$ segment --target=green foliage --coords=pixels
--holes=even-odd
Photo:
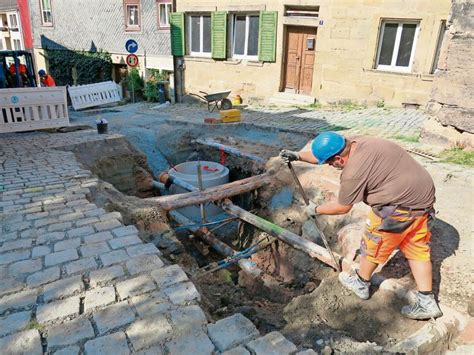
[[[385,107],[385,103],[384,100],[380,100],[382,101],[378,101],[376,104],[377,107],[379,108],[383,108]]]
[[[474,167],[474,151],[470,151],[466,150],[461,147],[455,147],[450,149],[444,150],[441,154],[442,161],[457,164]]]
[[[100,50],[96,52],[80,51],[53,49],[46,49],[46,55],[49,65],[49,71],[58,86],[70,85],[74,85],[73,72],[77,74],[77,85],[90,84],[105,81],[112,80],[112,62],[111,55],[107,52]]]
[[[368,107],[365,105],[361,105],[353,102],[349,100],[342,100],[338,102],[334,107],[336,109],[344,111],[350,111],[364,109]]]
[[[36,321],[33,320],[29,322],[26,327],[27,330],[35,329],[40,331],[44,331],[45,330],[45,326],[41,324],[40,324]]]
[[[391,137],[391,138],[402,141],[407,142],[419,142],[420,137],[418,136],[420,135],[415,135],[411,136],[407,135],[395,135]]]
[[[169,80],[169,73],[155,69],[149,69],[148,72],[149,78],[145,85],[144,95],[148,101],[153,102],[158,102],[158,94],[157,85],[159,81],[165,81]]]
[[[130,70],[129,70],[127,78],[128,91],[129,90],[131,94],[132,92],[136,95],[141,96],[143,95],[144,86],[144,82],[138,70],[139,69],[134,68]]]

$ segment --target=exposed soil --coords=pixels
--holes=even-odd
[[[423,326],[425,322],[420,322],[409,320],[401,316],[399,312],[404,303],[391,292],[379,291],[373,293],[369,301],[363,301],[341,286],[336,276],[323,279],[320,286],[309,294],[294,299],[284,310],[284,316],[288,324],[284,330],[288,334],[318,324],[323,323],[331,328],[344,331],[355,339],[363,342],[369,340],[381,345],[390,345],[410,335]]]
[[[239,275],[237,267],[219,271],[202,278],[192,278],[203,297],[203,305],[212,321],[240,312],[252,320],[262,333],[279,330],[297,345],[322,350],[326,345],[340,352],[380,352],[378,345],[389,346],[410,335],[426,323],[404,319],[399,312],[404,303],[389,292],[374,289],[370,300],[362,301],[341,286],[332,269],[285,244],[277,243],[251,258],[265,273],[264,278],[252,282]],[[441,301],[464,312],[472,290],[467,285],[473,285],[472,254],[472,195],[462,193],[472,190],[472,172],[445,164],[432,164],[420,159],[433,176],[437,189],[439,216],[433,230],[433,255],[435,291],[439,290]],[[267,169],[277,173],[274,182],[259,191],[258,199],[254,199],[252,207],[259,208],[255,213],[310,240],[311,235],[305,235],[302,199],[286,166],[277,158],[272,158],[267,165]],[[127,222],[137,224],[146,236],[171,230],[165,213],[141,200],[121,193],[103,183],[94,193],[108,209],[120,210]],[[337,196],[339,171],[325,167],[316,167],[296,162],[295,169],[308,196],[316,202],[333,200]],[[367,207],[358,204],[348,216],[320,217],[321,225],[335,251],[342,252],[337,240],[337,231],[347,224],[364,224]],[[169,135],[174,127],[174,143],[166,146],[165,156],[173,156],[172,164],[194,156],[196,147],[189,146],[189,141],[199,135],[182,128],[178,134],[175,127],[167,126],[159,136]],[[205,257],[192,250],[186,236],[181,240],[187,251],[167,256],[182,266],[191,276],[206,263],[223,259],[212,252]],[[406,260],[398,252],[384,268],[382,274],[414,287]],[[276,154],[276,148],[261,144],[252,146],[251,142],[230,142],[233,146],[260,155]],[[232,160],[234,178],[240,178],[255,171],[255,164],[241,165],[240,160]],[[138,164],[140,168],[132,171],[133,176],[143,175],[139,180],[146,181],[147,165],[140,159],[132,158],[130,164]],[[199,158],[208,155],[218,162],[220,154],[200,147],[197,152]],[[282,197],[276,205],[274,196],[280,193]],[[234,232],[226,238],[236,239],[238,234]],[[220,141],[229,145],[229,139],[224,137]],[[115,164],[107,165],[107,169],[113,169]]]

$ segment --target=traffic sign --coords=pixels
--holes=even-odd
[[[138,44],[135,40],[131,39],[130,39],[126,41],[125,47],[127,51],[127,52],[132,53],[132,54],[137,52],[138,48]]]
[[[126,61],[127,65],[131,67],[135,67],[139,64],[139,60],[137,56],[138,55],[133,54],[129,54],[128,56],[127,54]]]

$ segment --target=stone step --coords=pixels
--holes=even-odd
[[[291,93],[285,92],[280,92],[273,95],[269,100],[270,104],[293,105],[309,105],[315,103],[315,98],[311,96]]]

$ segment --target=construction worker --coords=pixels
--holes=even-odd
[[[328,164],[333,167],[342,170],[340,178],[340,188],[337,201],[317,205],[312,201],[305,211],[309,216],[322,215],[340,215],[348,213],[356,203],[363,202],[372,207],[368,215],[366,232],[360,244],[361,257],[359,269],[352,273],[342,272],[338,276],[343,286],[354,292],[361,299],[368,299],[371,276],[379,264],[385,263],[393,251],[398,248],[403,252],[408,261],[417,286],[416,302],[412,305],[402,307],[401,313],[406,317],[420,320],[440,317],[442,313],[432,292],[432,266],[430,256],[430,239],[431,235],[428,224],[433,220],[433,205],[435,201],[435,187],[430,174],[402,148],[395,143],[379,138],[362,136],[348,139],[335,132],[325,132],[318,135],[311,143],[311,151],[304,149],[298,152],[284,150],[279,154],[285,162],[298,160],[314,164]]]
[[[56,86],[55,82],[53,78],[49,73],[48,75],[44,69],[40,69],[38,72],[38,73],[40,77],[41,86],[46,87],[52,87]]]
[[[25,64],[19,63],[18,68],[19,66],[19,74],[21,81],[20,85],[24,86],[28,86],[27,68]],[[15,63],[11,63],[9,67],[9,72],[13,82],[15,82],[16,72],[16,68]]]

